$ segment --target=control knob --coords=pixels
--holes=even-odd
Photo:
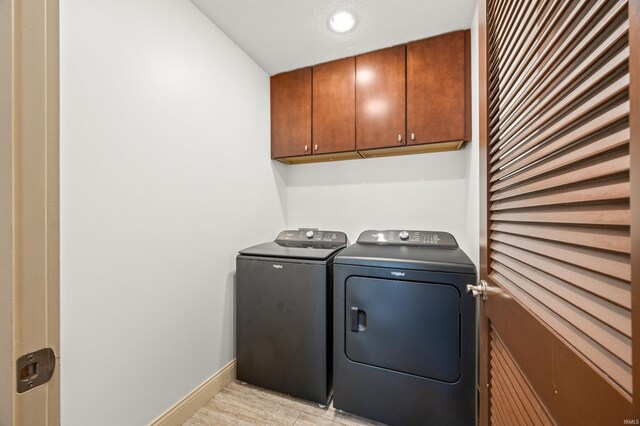
[[[407,231],[403,231],[399,233],[399,236],[401,240],[406,241],[409,237],[409,233]]]
[[[310,239],[314,237],[314,232],[311,230],[310,230],[306,232],[306,236],[309,240]]]

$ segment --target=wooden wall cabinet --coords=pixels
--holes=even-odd
[[[271,108],[271,157],[275,159],[286,157],[303,156],[311,153],[312,103],[312,69],[309,67],[272,76],[270,80]]]
[[[406,107],[405,96],[406,81],[405,74],[406,49],[404,45],[394,47],[356,56],[356,146],[358,150],[379,148],[405,145],[405,111]]]
[[[277,75],[271,78],[272,108],[272,158],[287,163],[298,163],[452,150],[459,149],[463,142],[471,139],[470,34],[468,29],[435,37]]]
[[[355,58],[351,57],[314,66],[313,71],[312,130],[313,154],[335,153],[355,150]]]
[[[464,30],[450,33],[407,44],[407,132],[409,136],[410,145],[449,141],[465,141],[471,139],[470,30]]]

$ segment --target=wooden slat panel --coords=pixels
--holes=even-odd
[[[587,205],[541,208],[530,208],[514,210],[498,211],[492,214],[491,220],[495,222],[516,222],[539,223],[571,224],[586,225],[607,225],[630,226],[630,212],[628,203],[623,204]]]
[[[521,371],[517,367],[515,362],[496,333],[492,331],[490,337],[491,341],[490,346],[490,413],[492,424],[544,426],[550,426],[554,423],[540,403]]]
[[[570,189],[560,188],[542,192],[526,196],[514,198],[510,200],[494,202],[491,207],[493,211],[536,206],[541,206],[556,205],[568,203],[607,201],[624,199],[628,199],[630,195],[630,185],[627,175],[622,179],[609,179],[605,181],[590,182],[585,184],[580,183]]]
[[[586,314],[591,316],[629,338],[631,337],[631,320],[629,310],[617,306],[603,299],[597,294],[587,292],[519,260],[519,259],[494,251],[491,257],[497,262],[515,272],[535,282],[542,288],[565,300],[569,304],[581,309]],[[618,336],[618,341],[622,341],[622,336]]]
[[[542,11],[538,4],[531,2],[523,2],[523,7],[520,8],[518,17],[514,18],[515,25],[512,26],[510,32],[505,35],[505,46],[502,52],[495,51],[497,59],[496,64],[499,74],[504,71],[508,71],[513,68],[512,64],[515,62],[519,63],[524,55],[523,50],[526,50],[526,44],[521,43],[523,35],[527,35],[531,33],[531,28],[535,22],[539,22],[539,15]]]
[[[574,265],[612,277],[625,281],[630,281],[631,277],[629,262],[629,256],[621,254],[604,252],[588,248],[569,246],[564,244],[521,236],[500,232],[494,232],[491,236],[491,240],[501,242],[530,251],[543,254],[552,257],[569,265]]]
[[[589,34],[583,34],[579,42],[562,31],[570,27],[566,19],[560,29],[557,24],[552,28],[556,31],[553,39],[549,40],[542,52],[537,52],[537,60],[531,61],[528,68],[521,72],[518,80],[508,89],[500,94],[500,109],[496,108],[491,120],[492,130],[490,134],[496,134],[495,130],[502,126],[495,126],[499,119],[501,123],[521,113],[518,107],[524,101],[532,96],[538,97],[548,90],[550,85],[555,83],[577,63],[580,57],[594,45],[598,45],[596,40],[608,26],[612,25],[620,19],[621,3],[619,2],[614,10],[609,12],[608,19],[596,22],[596,26],[590,29]],[[577,26],[573,28],[573,34],[583,29],[590,23],[588,19],[584,19],[584,12],[587,12],[586,18],[592,17],[599,9],[595,7],[589,7],[583,2],[571,2],[575,4],[582,4],[586,8],[570,10],[573,17],[583,18]],[[619,33],[616,37],[601,44],[615,43],[623,36]],[[609,44],[607,50],[601,50],[600,54],[605,55],[611,48],[611,44]],[[564,36],[565,43],[560,46],[557,42]],[[609,1],[610,6],[617,4]],[[608,4],[601,0],[599,4]]]
[[[493,426],[503,426],[505,425],[504,421],[501,416],[497,413],[496,409],[495,411],[491,413],[490,421],[490,425]]]
[[[529,60],[532,56],[538,60],[527,61],[528,66],[519,73],[519,78],[515,81],[520,81],[524,78],[530,78],[532,73],[537,72],[537,69],[541,67],[550,56],[549,54],[556,48],[555,40],[560,31],[555,31],[559,28],[564,30],[572,19],[565,19],[574,17],[587,6],[585,3],[573,2],[561,2],[561,7],[555,11],[553,16],[548,22],[544,22],[543,32],[538,36],[529,38],[528,41],[534,44],[530,53]],[[506,86],[507,82],[502,82],[500,71],[497,67],[494,69],[490,70],[490,78],[500,81],[501,92],[504,95],[510,86]],[[495,104],[490,102],[490,110],[494,108]]]
[[[522,73],[519,81],[524,82],[519,86],[513,87],[510,94],[501,94],[502,100],[491,121],[492,129],[491,134],[495,136],[498,130],[512,123],[507,120],[518,118],[523,111],[521,107],[526,104],[526,100],[541,97],[553,85],[557,85],[560,78],[578,64],[580,56],[584,51],[588,51],[606,27],[619,20],[624,7],[624,1],[606,3],[601,0],[600,5],[607,4],[615,7],[608,14],[606,18],[598,21],[588,34],[583,36],[578,44],[574,46],[567,44],[560,46],[552,42],[548,46],[554,46],[553,55],[540,54],[537,58],[544,59],[539,62],[533,61],[527,70]],[[628,28],[628,23],[623,23],[617,27],[608,38],[600,44],[596,43],[597,48],[592,54],[591,60],[601,57],[611,52],[613,46],[625,35]],[[599,9],[595,7],[587,7],[587,11],[592,12],[586,16],[591,17]],[[589,21],[585,19],[576,30],[583,29]],[[557,36],[562,34],[562,29],[555,28]],[[565,40],[572,41],[572,37],[566,37]],[[500,125],[495,125],[500,119]],[[566,2],[576,4],[578,2]]]
[[[492,169],[492,172],[494,172],[497,168],[502,167],[503,163],[507,160],[505,158],[505,160],[496,166]],[[613,121],[610,121],[604,125],[598,122],[593,124],[599,125],[600,128],[604,127],[607,124],[609,124]],[[494,155],[493,160],[494,162],[499,161],[497,160],[501,157],[495,156]],[[522,128],[518,127],[515,131],[517,131]],[[595,129],[599,128],[596,125]],[[603,113],[603,115],[607,115],[605,114]]]
[[[546,93],[537,98],[529,100],[526,108],[522,108],[517,123],[513,121],[505,121],[492,139],[497,141],[492,148],[494,152],[513,137],[518,131],[525,127],[531,127],[539,122],[538,118],[541,112],[552,107],[559,111],[561,105],[566,105],[575,99],[579,93],[586,93],[616,71],[627,64],[629,53],[629,48],[624,48],[611,58],[603,65],[595,69],[588,79],[583,76],[601,57],[593,55],[587,58],[592,62],[584,61]],[[559,96],[578,79],[584,78],[580,85],[569,92],[567,97],[562,99],[562,103],[558,102]]]
[[[513,378],[508,376],[505,370],[501,368],[496,368],[496,364],[498,357],[494,357],[491,361],[491,363],[494,381],[500,391],[504,390],[505,395],[515,395],[515,390],[512,383]],[[511,408],[511,411],[516,415],[518,422],[517,424],[523,425],[534,426],[533,420],[531,418],[527,413],[521,398],[516,398],[510,397],[508,404]]]
[[[537,31],[532,31],[527,33],[527,37],[520,39],[515,44],[513,39],[507,37],[508,33],[521,26],[521,22],[517,22],[512,19],[502,19],[500,30],[497,37],[492,38],[489,46],[491,66],[488,70],[490,76],[502,77],[497,81],[504,83],[506,70],[512,70],[514,62],[512,58],[513,49],[537,47],[539,48],[538,44],[543,43],[547,45],[553,33],[551,29],[561,23],[568,10],[575,9],[576,4],[570,5],[565,4],[558,8],[548,7],[560,2],[520,2],[522,3],[528,3],[538,9],[546,7],[548,12],[540,19],[535,22]],[[535,38],[530,36],[535,34]],[[577,5],[584,6],[582,3]],[[595,0],[589,0],[591,3]]]
[[[566,226],[544,225],[533,225],[501,222],[493,224],[491,229],[495,231],[499,231],[524,236],[528,236],[552,241],[572,244],[587,247],[619,252],[627,254],[630,253],[630,242],[628,229],[589,228]]]
[[[489,411],[481,411],[484,426],[489,419],[508,424],[541,424],[544,415],[532,421],[535,412],[517,381],[520,361],[535,387],[532,398],[537,401],[536,392],[563,424],[575,424],[582,412],[601,422],[620,417],[595,406],[599,398],[622,413],[633,400],[634,408],[632,364],[638,360],[632,333],[635,316],[632,310],[631,260],[635,247],[631,238],[635,221],[634,176],[631,169],[633,139],[630,124],[634,115],[630,94],[635,88],[634,46],[629,37],[638,21],[628,0],[590,0],[566,2],[531,1],[517,6],[501,0],[487,0],[493,14],[487,16],[487,56],[481,55],[481,75],[486,72],[487,82],[482,88],[481,143],[482,166],[487,167],[486,208],[487,240],[481,249],[481,268],[489,284],[490,296],[485,304],[481,332],[490,334],[490,359],[480,359],[487,368],[481,379],[492,386],[488,391],[481,390],[484,400],[490,399]],[[547,342],[545,362],[541,363],[527,353],[527,338],[518,335],[518,327],[531,323],[540,329],[535,344]],[[583,389],[577,389],[580,409],[570,409],[566,390],[585,376]],[[501,368],[511,358],[496,333],[502,331],[519,358],[513,360],[514,369]],[[506,311],[518,306],[519,325],[510,324]],[[564,366],[563,372],[553,371],[557,361]],[[561,377],[562,385],[556,387],[555,379]],[[562,361],[555,355],[564,353]]]
[[[629,102],[627,101],[609,110],[602,112],[596,117],[578,127],[573,129],[554,140],[543,145],[536,150],[510,163],[508,167],[498,172],[497,168],[492,171],[492,175],[489,181],[493,182],[510,173],[516,172],[546,157],[554,154],[561,150],[619,122],[624,120],[628,117],[629,111]]]
[[[574,348],[597,366],[615,383],[627,392],[631,392],[631,367],[597,343],[586,334],[573,326],[563,318],[513,283],[508,278],[497,272],[493,272],[491,278],[502,286],[527,306],[530,310],[562,336]]]
[[[513,2],[510,2],[498,0],[495,0],[486,5],[486,13],[487,17],[491,16],[492,18],[489,22],[485,22],[486,28],[486,36],[487,40],[495,41],[496,37],[496,27],[500,25],[505,22],[502,18],[504,10],[506,9],[506,6],[513,6]]]
[[[496,41],[498,35],[498,28],[504,25],[506,20],[504,18],[507,9],[514,6],[513,2],[501,1],[496,1],[487,6],[490,8],[487,10],[487,14],[493,17],[492,21],[487,23],[487,36],[488,40]]]
[[[628,310],[631,308],[630,291],[630,286],[628,282],[610,277],[597,272],[592,271],[572,265],[552,257],[544,256],[548,253],[539,254],[506,244],[499,242],[495,242],[490,246],[494,252],[503,253],[535,268],[567,282],[588,292],[601,297],[603,301],[608,301]]]
[[[601,346],[627,365],[631,364],[631,340],[615,330],[596,320],[590,315],[570,304],[566,303],[546,288],[543,283],[529,278],[525,273],[531,273],[531,268],[523,268],[518,271],[513,270],[503,262],[496,261],[492,264],[494,271],[509,280],[512,284],[517,286],[537,302],[542,304],[560,318],[586,335],[597,344]]]
[[[525,422],[520,413],[514,405],[514,398],[509,397],[509,393],[504,384],[495,370],[495,365],[491,365],[494,373],[492,377],[493,383],[496,387],[493,390],[497,404],[503,408],[503,413],[508,420],[508,424],[517,425],[523,425]]]
[[[540,143],[547,140],[575,123],[588,120],[593,111],[603,108],[615,98],[629,89],[629,75],[626,74],[621,77],[581,104],[548,126],[542,127],[536,131],[534,136],[521,143],[517,140],[506,145],[506,153],[492,157],[491,163],[495,163],[492,167],[491,172],[501,168],[528,151]]]
[[[504,18],[499,22],[500,26],[496,28],[494,40],[495,40],[497,46],[500,46],[500,49],[495,49],[489,59],[492,64],[492,68],[499,66],[501,57],[500,53],[504,51],[511,40],[513,40],[513,35],[516,25],[508,25],[507,22],[514,22],[516,21],[521,22],[522,18],[522,14],[527,8],[524,4],[516,2],[508,6],[510,7],[505,12]]]
[[[498,337],[492,340],[492,346],[496,349],[493,353],[495,357],[500,361],[498,365],[502,366],[509,374],[515,386],[516,394],[524,395],[523,401],[528,414],[535,424],[540,425],[551,425],[552,423],[543,407],[539,404],[532,390],[519,369],[515,364],[513,359],[504,346],[503,342]]]
[[[557,6],[552,3],[542,3],[528,2],[528,9],[526,9],[526,19],[517,21],[515,26],[518,30],[518,37],[513,37],[510,39],[511,43],[500,43],[502,39],[498,38],[495,41],[504,46],[492,50],[490,59],[492,63],[490,70],[493,74],[498,74],[512,68],[514,63],[518,63],[528,52],[530,48],[527,42],[527,38],[532,34],[539,34],[547,25],[552,12]],[[496,79],[497,82],[501,81]]]
[[[602,132],[597,133],[568,148],[555,155],[546,158],[537,163],[535,167],[529,167],[520,172],[512,174],[505,178],[506,172],[499,172],[494,175],[500,181],[493,183],[491,190],[496,191],[553,171],[579,163],[625,145],[629,142],[629,132],[628,125],[624,123],[622,128],[616,127],[609,128]]]
[[[495,201],[511,197],[533,193],[544,190],[566,186],[570,184],[577,184],[592,179],[602,178],[626,172],[628,171],[630,163],[628,155],[624,155],[597,162],[582,163],[577,165],[572,169],[562,169],[552,174],[546,176],[515,187],[497,192],[494,191],[491,201]]]
[[[560,84],[554,87],[558,92],[566,90],[565,96],[559,98],[557,94],[551,94],[546,103],[541,103],[532,110],[528,111],[528,115],[523,115],[519,121],[510,127],[503,127],[509,131],[503,136],[495,135],[501,139],[493,148],[496,152],[499,148],[505,153],[510,146],[515,146],[529,137],[533,137],[546,126],[550,126],[571,106],[579,103],[580,99],[596,91],[598,87],[604,85],[625,65],[628,58],[628,48],[617,55],[604,66],[599,68],[597,72],[577,86],[572,88]],[[605,90],[616,93],[628,87],[628,74],[625,74]],[[597,96],[592,98],[591,102],[600,102]],[[574,81],[570,81],[565,85],[570,85]],[[586,104],[584,108],[591,109]],[[616,92],[616,83],[619,87]]]
[[[495,402],[496,408],[505,419],[505,423],[509,425],[517,425],[521,424],[521,420],[517,418],[512,409],[506,390],[502,388],[501,383],[498,383],[496,379],[492,376],[492,383],[494,387],[492,390],[492,398]]]
[[[504,29],[513,18],[514,14],[522,4],[517,4],[520,2],[506,2],[501,5],[502,6],[495,21],[498,24],[492,30],[491,38],[493,46],[500,46],[504,40]],[[490,54],[488,60],[490,64],[489,69],[491,70],[498,66],[499,50],[498,48],[494,48]]]
[[[505,400],[503,393],[499,386],[499,384],[492,380],[492,390],[491,397],[493,409],[498,415],[502,419],[504,419],[504,424],[509,425],[513,425],[517,424],[512,414],[508,408],[508,404],[504,402]]]
[[[491,73],[490,77],[499,80],[498,90],[490,96],[490,107],[495,109],[490,115],[492,124],[503,115],[501,111],[523,97],[522,85],[539,73],[544,66],[549,66],[549,61],[553,59],[553,53],[558,49],[557,38],[570,27],[571,22],[587,9],[594,9],[584,2],[564,2],[564,8],[560,8],[545,29],[544,36],[539,38],[529,38],[528,42],[536,46],[531,53],[530,60],[525,62],[526,67],[519,69],[513,80],[508,79],[500,70],[496,73]],[[495,108],[500,102],[501,108]],[[590,1],[592,6],[594,1]]]

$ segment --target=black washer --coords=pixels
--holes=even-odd
[[[236,350],[237,354],[236,375],[239,380],[326,405],[331,395],[332,327],[332,272],[334,255],[347,245],[347,237],[343,232],[308,229],[282,231],[274,241],[254,246],[241,251],[237,258],[236,297]]]
[[[363,232],[356,243],[337,254],[334,267],[334,408],[393,425],[475,425],[476,419],[476,300],[466,293],[466,285],[476,283],[476,269],[468,257],[458,246],[453,235],[444,232],[387,230]]]

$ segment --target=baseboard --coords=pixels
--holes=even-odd
[[[151,426],[174,426],[181,425],[193,415],[222,389],[234,380],[235,376],[235,358],[220,370],[177,403],[166,412],[151,423]]]

